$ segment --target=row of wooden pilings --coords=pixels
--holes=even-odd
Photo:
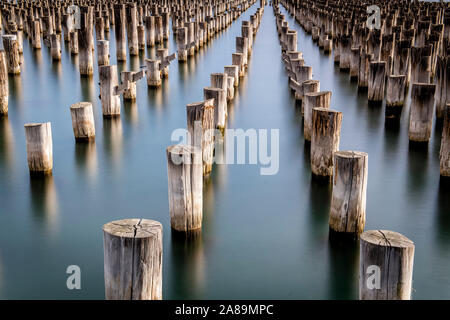
[[[169,209],[172,232],[185,234],[187,241],[201,232],[203,216],[203,177],[209,175],[213,168],[214,139],[220,139],[226,127],[227,101],[233,99],[235,87],[239,86],[239,78],[245,75],[247,66],[246,61],[250,57],[253,40],[260,23],[264,10],[264,0],[261,0],[262,7],[257,9],[251,20],[242,22],[242,36],[236,38],[236,52],[232,56],[232,65],[224,66],[224,73],[211,73],[211,86],[203,89],[204,100],[187,105],[187,130],[191,136],[190,145],[174,145],[167,147]],[[103,226],[104,236],[104,258],[106,299],[162,299],[162,226],[159,222],[143,219],[127,219],[108,223]]]
[[[310,151],[311,170],[313,175],[320,178],[331,178],[333,186],[329,218],[330,241],[337,241],[343,238],[353,240],[360,238],[360,266],[359,295],[360,299],[410,299],[411,293],[414,246],[413,242],[404,236],[396,232],[385,230],[376,230],[364,231],[366,216],[366,199],[368,172],[368,154],[360,151],[339,151],[341,125],[343,117],[341,112],[330,109],[332,91],[321,91],[319,80],[312,79],[313,73],[312,67],[305,64],[302,52],[298,50],[298,32],[290,28],[277,3],[273,3],[273,8],[282,51],[282,59],[289,77],[289,82],[297,100],[301,100],[305,140],[309,141]],[[378,277],[382,282],[371,282]]]
[[[100,97],[103,117],[115,117],[120,116],[121,107],[120,94],[126,100],[136,100],[136,82],[146,75],[148,87],[161,87],[162,78],[168,78],[168,65],[171,57],[167,55],[168,48],[157,49],[160,53],[159,60],[146,59],[147,70],[134,71],[123,71],[120,76],[121,80],[119,85],[117,65],[109,65],[109,46],[104,46],[105,40],[98,40],[99,65]],[[51,174],[53,167],[53,153],[51,127],[51,123],[33,123],[25,124],[27,155],[29,170],[32,175]],[[95,129],[92,102],[80,102],[74,104],[70,107],[74,136],[77,141],[88,141],[93,142],[95,138]],[[13,38],[13,51],[0,50],[0,90],[1,116],[8,116],[8,73],[11,73],[7,66],[10,64],[9,59],[16,54],[19,55],[16,35],[2,36],[3,40]],[[239,3],[245,9],[249,8],[256,0],[239,1]],[[222,26],[218,28],[212,28],[211,35],[221,30]],[[194,41],[199,41],[198,33],[194,33]],[[211,37],[202,38],[206,42],[210,41]],[[242,13],[238,9],[237,17]],[[199,47],[194,47],[195,53]],[[229,25],[224,23],[223,28]],[[226,21],[231,23],[232,19]]]
[[[211,74],[211,86],[204,88],[204,101],[187,105],[188,131],[196,132],[195,126],[200,127],[201,135],[194,137],[191,145],[167,147],[169,191],[169,202],[171,225],[175,232],[182,232],[190,236],[201,231],[203,211],[203,175],[209,174],[212,169],[212,161],[215,135],[208,129],[217,129],[221,135],[226,126],[227,100],[234,99],[234,90],[239,84],[239,78],[245,75],[254,37],[264,11],[263,6],[250,16],[250,21],[242,21],[242,36],[236,38],[236,53],[232,53],[232,64],[224,67],[224,72]],[[145,219],[126,219],[108,223],[103,226],[104,248],[105,295],[107,299],[162,299],[162,224],[156,221]],[[148,69],[137,72],[124,71],[121,75],[122,83],[118,84],[117,65],[109,66],[109,46],[103,46],[103,50],[98,51],[105,56],[103,64],[99,66],[100,94],[103,117],[115,117],[120,115],[120,95],[123,94],[124,99],[136,99],[135,82],[146,74],[149,87],[158,87],[168,65],[164,60],[154,60],[146,59]],[[28,166],[31,175],[45,175],[53,173],[53,152],[51,126],[50,122],[25,124],[25,130]],[[244,9],[238,10],[227,18],[211,20],[207,24],[213,26],[202,39],[201,33],[195,32],[191,47],[185,47],[181,41],[177,52],[193,49],[197,51],[201,41],[206,42],[215,34],[230,24],[232,20],[253,5],[257,0],[209,2],[215,4],[219,17],[226,17],[228,4],[239,5]],[[77,142],[85,141],[92,143],[95,139],[95,129],[92,102],[78,102],[70,107],[74,135]],[[8,61],[11,52],[0,51],[0,85],[4,84],[7,99]],[[12,35],[14,52],[18,54],[18,41],[16,35]],[[184,31],[188,27],[177,27],[177,34]],[[86,13],[85,19],[87,27],[92,29]],[[98,40],[99,48],[107,40]],[[179,58],[180,63],[186,59]],[[92,53],[93,48],[86,51]],[[90,6],[87,12],[92,12]]]
[[[283,4],[299,23],[325,53],[334,53],[334,60],[342,72],[350,72],[350,78],[357,81],[359,89],[367,89],[369,103],[379,105],[385,101],[387,118],[400,119],[404,104],[409,100],[409,140],[414,143],[426,143],[430,142],[434,116],[439,121],[436,130],[442,129],[440,156],[440,176],[450,177],[450,108],[450,3],[395,1],[383,2],[374,0],[370,5],[377,5],[380,10],[380,26],[373,26],[369,14],[366,10],[368,5],[360,1],[350,1],[343,3],[336,1],[310,1],[282,0]]]

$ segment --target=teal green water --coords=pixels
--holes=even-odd
[[[97,71],[93,79],[80,79],[76,59],[71,57],[65,45],[61,63],[52,63],[48,47],[36,53],[25,40],[23,71],[21,77],[10,77],[10,109],[8,119],[0,119],[0,299],[104,299],[102,225],[112,220],[135,217],[159,220],[164,226],[163,292],[164,299],[272,299],[357,299],[359,247],[328,243],[328,216],[332,186],[311,179],[309,152],[305,146],[299,109],[295,107],[282,64],[272,8],[267,6],[256,37],[248,71],[229,109],[228,127],[233,128],[280,129],[280,166],[278,175],[261,176],[256,165],[221,165],[215,167],[212,177],[204,186],[204,224],[202,238],[186,243],[172,237],[169,222],[165,147],[169,145],[172,131],[186,126],[185,105],[203,99],[203,87],[209,86],[209,75],[230,64],[236,36],[241,35],[241,22],[255,12],[257,6],[253,6],[237,22],[220,34],[194,58],[184,65],[172,62],[169,79],[160,90],[149,90],[144,79],[138,83],[137,102],[123,104],[120,120],[102,120]],[[408,142],[408,107],[404,110],[400,123],[386,124],[383,107],[368,107],[365,93],[358,93],[357,86],[335,67],[331,56],[325,56],[292,18],[287,17],[290,26],[299,32],[299,49],[303,52],[306,64],[313,66],[314,78],[321,81],[321,90],[332,90],[332,108],[344,112],[340,148],[369,152],[366,229],[384,228],[397,231],[411,238],[416,244],[413,286],[413,298],[450,298],[450,187],[439,179],[439,130],[434,129],[431,141],[427,149],[410,148]],[[44,179],[30,179],[26,160],[24,122],[52,122],[54,157],[54,176]],[[96,127],[96,143],[91,145],[76,144],[73,138],[69,106],[78,101],[93,101]],[[81,290],[67,290],[65,268],[73,264],[81,267]],[[127,68],[138,69],[144,60],[143,56],[127,61]],[[173,38],[168,43],[171,54],[177,49]],[[111,43],[111,59],[115,62],[115,48]],[[146,56],[155,55],[150,49]]]

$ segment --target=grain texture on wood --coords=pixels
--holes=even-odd
[[[105,294],[106,300],[162,300],[162,225],[156,221],[144,219],[127,219],[109,222],[103,226],[104,266]]]
[[[93,112],[92,103],[88,102],[78,102],[80,103],[73,104],[70,108],[72,121],[72,125],[75,138],[78,141],[87,141],[95,139],[95,128]]]
[[[39,123],[25,124],[25,134],[28,165],[31,174],[37,173],[40,174],[51,174],[53,166],[53,155],[52,140],[51,123],[47,122],[48,123]]]

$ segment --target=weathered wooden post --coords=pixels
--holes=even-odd
[[[400,115],[403,107],[405,98],[406,82],[406,75],[390,75],[388,77],[386,93],[386,117],[396,117]]]
[[[413,271],[414,253],[415,246],[411,240],[404,236],[396,232],[385,230],[370,230],[362,233],[360,242],[359,298],[362,300],[409,300],[411,297],[411,291]]]
[[[333,186],[329,224],[331,236],[338,235],[354,237],[358,237],[363,232],[365,224],[366,202],[367,181],[368,171],[368,154],[363,152],[355,151],[336,151],[334,154],[334,163]]]
[[[431,134],[434,111],[434,97],[436,88],[435,84],[413,83],[411,91],[410,113],[409,122],[409,140],[417,142],[427,142],[430,140]]]
[[[80,28],[78,31],[79,60],[79,67],[80,75],[84,75],[89,76],[93,75],[93,52],[92,50],[94,42],[92,28],[94,27],[90,24],[89,13],[82,13],[80,19]]]
[[[3,47],[6,54],[6,62],[9,75],[10,74],[20,74],[21,70],[20,65],[20,59],[18,47],[17,37],[14,35],[4,35],[2,36],[3,42]]]
[[[125,4],[114,4],[114,15],[115,29],[116,51],[117,61],[126,61],[126,33],[125,26],[126,22],[125,17]]]
[[[226,98],[227,92],[224,90],[219,88],[206,87],[204,90],[204,100],[214,99],[214,108],[215,112],[214,119],[215,128],[216,128],[224,132],[226,125],[226,116],[227,112],[226,107],[227,109]]]
[[[168,54],[168,48],[158,48],[156,52],[157,59],[160,60],[160,66],[162,66],[165,59],[167,58]],[[161,76],[164,78],[168,78],[169,74],[169,66],[167,65],[161,69]]]
[[[195,52],[195,46],[192,46],[192,45],[195,41],[195,35],[194,22],[187,22],[186,21],[185,26],[187,33],[187,44],[189,47],[188,51],[187,49],[188,56],[193,56]]]
[[[70,41],[69,45],[71,54],[74,55],[78,54],[79,53],[78,38],[78,33],[75,29],[75,31],[72,31],[69,33]]]
[[[446,106],[444,116],[444,122],[442,132],[440,152],[440,175],[446,177],[450,177],[450,102]]]
[[[74,104],[70,107],[72,122],[73,130],[76,141],[89,141],[95,139],[95,128],[93,112],[92,103],[88,102],[80,102]]]
[[[104,264],[105,290],[105,296],[107,300],[162,300],[162,225],[156,221],[144,219],[127,219],[109,222],[103,226]]]
[[[358,78],[359,74],[360,53],[360,47],[356,47],[358,48],[351,48],[350,55],[350,77],[351,79],[355,79]]]
[[[240,77],[245,75],[244,58],[242,53],[233,53],[232,56],[232,65],[234,65],[238,67],[239,69],[239,75]]]
[[[6,54],[4,50],[0,50],[0,117],[4,116],[8,114],[8,97],[9,93],[8,78],[8,74],[6,58]]]
[[[333,176],[333,153],[339,150],[340,135],[342,119],[342,113],[326,108],[313,108],[312,113],[312,126],[311,149],[311,170],[314,175],[322,177],[329,177]]]
[[[191,145],[201,149],[202,150],[203,176],[211,172],[213,163],[214,141],[213,129],[215,128],[214,123],[214,100],[212,99],[207,100],[187,105],[187,128],[191,138]]]
[[[368,101],[379,102],[383,101],[385,88],[386,68],[386,62],[382,61],[375,62],[371,62],[369,67],[368,90]]]
[[[243,55],[243,60],[244,68],[247,66],[248,62],[248,38],[242,37],[236,37],[236,52],[238,53],[242,53]]]
[[[370,62],[372,58],[372,55],[366,53],[366,51],[364,47],[362,49],[361,47],[359,66],[358,83],[358,87],[361,88],[366,88],[368,87],[368,83],[369,73]]]
[[[146,59],[147,71],[147,83],[149,87],[154,87],[152,88],[160,87],[162,84],[160,66],[160,62],[161,61],[157,60]]]
[[[120,115],[120,100],[119,96],[115,94],[115,87],[118,87],[118,79],[117,68],[116,64],[111,66],[100,66],[99,69],[100,91],[100,97],[101,99],[103,116],[107,117]]]
[[[137,19],[137,8],[136,3],[128,3],[126,6],[126,24],[128,44],[129,52],[130,56],[135,56],[139,54],[138,40],[137,27],[138,26]]]
[[[450,55],[446,57],[437,56],[437,74],[436,78],[437,78],[436,86],[437,84],[436,93],[436,118],[443,118],[445,113],[445,107],[447,102],[450,102]]]
[[[234,87],[234,77],[228,77],[227,75],[227,100],[229,101],[233,99],[234,99],[235,90]]]
[[[186,49],[187,45],[187,29],[186,27],[182,27],[177,29],[176,40],[177,38],[177,43],[178,61],[183,62],[187,61],[187,56],[188,54]]]
[[[98,40],[97,43],[97,51],[98,65],[101,66],[108,66],[109,64],[109,60],[110,56],[109,51],[109,41],[107,40]]]
[[[126,100],[135,100],[136,98],[136,83],[137,82],[133,81],[133,76],[135,72],[129,71],[122,71],[121,74],[121,80],[122,84],[126,84],[127,89],[124,90],[123,95],[123,99]]]
[[[145,19],[145,23],[146,31],[147,35],[146,40],[147,47],[153,47],[155,44],[155,17],[153,16],[146,16]]]
[[[332,93],[331,91],[322,91],[320,92],[316,92],[308,93],[303,96],[304,104],[304,137],[306,141],[311,141],[312,127],[313,124],[312,119],[312,112],[313,108],[324,108],[328,109],[330,106],[330,104]]]
[[[140,51],[145,51],[146,44],[145,33],[145,28],[143,25],[139,25],[137,28],[138,40],[138,46]]]
[[[52,34],[50,38],[51,44],[51,54],[52,60],[56,60],[57,61],[61,60],[61,47],[60,34]]]
[[[312,79],[312,68],[311,66],[299,65],[295,67],[296,68],[292,71],[296,74],[296,81],[301,85],[303,81],[310,80]]]
[[[169,199],[169,207],[171,222],[171,226],[174,230],[182,232],[191,232],[200,231],[202,226],[203,204],[203,198],[202,194],[203,188],[203,177],[202,154],[201,149],[194,146],[184,145],[172,145],[167,148]]]
[[[97,41],[100,40],[104,40],[105,38],[104,25],[104,21],[103,17],[100,16],[95,18],[95,32]]]
[[[229,79],[230,77],[234,78],[234,82],[233,83],[234,87],[237,87],[239,84],[239,67],[235,65],[230,65],[232,66],[225,66],[224,69],[224,73],[226,73]]]
[[[38,21],[33,21],[32,24],[32,36],[31,34],[32,41],[32,45],[34,49],[41,49],[41,37],[40,22]]]
[[[295,99],[297,100],[301,100],[302,103],[301,108],[301,112],[303,116],[304,114],[304,106],[305,102],[303,98],[305,94],[319,92],[320,90],[320,81],[316,80],[305,80],[307,81],[303,81],[299,89],[301,90],[295,92]]]
[[[51,174],[53,166],[53,158],[52,141],[51,122],[45,123],[35,123],[25,124],[25,131],[26,143],[27,157],[30,174],[34,175],[47,174]]]
[[[158,15],[159,16],[155,16],[155,42],[158,43],[162,43],[163,41],[163,32],[162,17]]]

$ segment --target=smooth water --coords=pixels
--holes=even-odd
[[[35,52],[25,38],[21,77],[10,77],[10,96],[9,117],[0,121],[0,298],[7,299],[104,299],[102,225],[112,220],[135,217],[159,220],[164,226],[163,293],[164,299],[338,299],[357,299],[359,245],[331,244],[328,238],[328,218],[332,186],[311,178],[308,147],[304,143],[301,115],[288,86],[288,78],[283,68],[272,7],[267,6],[255,40],[248,70],[229,109],[228,127],[233,128],[280,129],[280,157],[278,175],[262,176],[257,165],[217,165],[204,187],[204,221],[202,238],[187,243],[172,237],[168,212],[166,146],[176,143],[170,140],[173,129],[186,127],[186,104],[203,100],[203,87],[209,86],[210,73],[223,71],[223,66],[231,64],[231,55],[235,50],[235,37],[241,34],[241,23],[256,11],[256,4],[246,12],[229,28],[221,33],[186,64],[171,63],[169,80],[158,90],[148,90],[145,79],[138,83],[137,102],[123,104],[121,118],[114,120],[101,118],[97,67],[93,79],[79,78],[77,58],[71,56],[65,44],[61,63],[52,63],[49,47]],[[324,55],[293,19],[287,16],[290,26],[299,32],[299,49],[303,52],[306,64],[313,66],[314,78],[321,81],[321,90],[332,90],[332,108],[344,112],[340,149],[366,151],[369,155],[369,169],[366,229],[390,229],[410,237],[416,244],[413,290],[413,298],[450,298],[450,189],[439,177],[440,130],[434,130],[428,148],[416,149],[408,144],[408,108],[404,108],[400,123],[392,124],[385,122],[384,107],[369,107],[364,93],[333,65],[333,57]],[[27,165],[23,124],[30,122],[52,122],[54,159],[53,176],[45,179],[30,178]],[[96,130],[96,144],[76,144],[73,137],[69,106],[80,101],[93,101]],[[70,264],[81,267],[81,290],[68,290],[66,269]],[[137,70],[145,61],[143,55],[127,62],[127,67]],[[177,49],[172,36],[168,44],[170,54]],[[111,62],[115,63],[115,46],[111,42]],[[147,52],[148,57],[155,55],[154,49]]]

